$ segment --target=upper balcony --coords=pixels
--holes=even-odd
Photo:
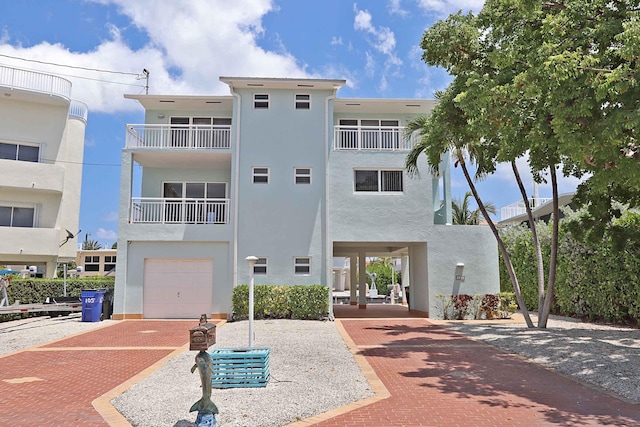
[[[131,201],[131,210],[130,223],[137,223],[168,224],[225,224],[229,223],[229,199],[195,198],[187,198],[183,199],[171,198],[158,198],[134,197]]]
[[[409,140],[405,138],[405,127],[399,126],[342,126],[334,126],[334,142],[333,146],[334,150],[342,150],[391,151],[408,151],[412,149],[415,143],[416,138],[412,136]]]
[[[76,100],[71,100],[69,111],[69,117],[78,119],[86,123],[88,115],[88,106],[84,103],[80,101]]]
[[[225,125],[175,125],[161,124],[157,125],[147,124],[132,124],[127,126],[126,143],[126,148],[139,149],[143,149],[186,150],[225,150],[230,148],[231,132],[231,126]]]
[[[72,85],[70,81],[54,75],[27,70],[4,66],[0,66],[0,90],[6,96],[15,96],[19,99],[38,101],[42,101],[41,97],[35,99],[34,95],[43,94],[48,95],[48,99],[59,105],[69,105]]]
[[[524,201],[520,200],[510,204],[510,205],[501,208],[501,221],[507,220],[511,218],[526,214],[526,207]],[[529,198],[528,202],[531,208],[532,209],[536,209],[544,204],[548,203],[553,200],[550,198]]]

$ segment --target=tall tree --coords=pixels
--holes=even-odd
[[[497,162],[512,162],[526,154],[535,179],[542,182],[544,173],[550,174],[553,194],[553,216],[552,243],[546,291],[538,325],[545,328],[553,295],[557,256],[558,216],[557,173],[590,176],[579,186],[575,201],[587,202],[592,219],[588,228],[597,236],[609,219],[619,214],[612,202],[618,199],[636,206],[640,205],[640,170],[636,156],[640,90],[637,71],[640,54],[640,10],[638,1],[627,2],[604,0],[529,1],[525,0],[488,0],[478,16],[457,14],[437,23],[425,32],[421,44],[424,51],[423,58],[428,64],[445,67],[454,77],[454,104],[466,117],[464,134],[469,141],[481,141],[476,148],[483,151],[475,157],[485,160],[477,163],[482,173],[492,173]]]

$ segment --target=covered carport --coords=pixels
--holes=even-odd
[[[374,242],[370,241],[348,242],[333,241],[333,257],[344,257],[349,259],[350,289],[349,305],[357,305],[361,309],[367,309],[366,264],[367,258],[377,257],[382,258],[386,257],[397,258],[401,259],[401,268],[403,295],[406,295],[406,287],[411,286],[411,303],[408,309],[414,314],[428,317],[428,303],[429,299],[427,265],[427,242]]]

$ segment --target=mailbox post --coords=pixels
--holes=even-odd
[[[253,338],[254,340],[253,331],[254,309],[254,266],[258,259],[257,257],[253,256],[249,256],[245,258],[249,265],[249,275],[250,279],[249,288],[249,342],[249,348],[253,347]]]

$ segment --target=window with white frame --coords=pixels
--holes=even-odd
[[[295,169],[294,167],[295,184],[311,184],[311,168],[306,168],[296,167]]]
[[[403,192],[403,174],[402,170],[354,170],[354,190],[357,192]]]
[[[163,197],[167,199],[164,203],[164,222],[173,223],[195,223],[199,224],[210,223],[226,223],[227,218],[226,183],[204,182],[165,182],[163,185]]]
[[[100,271],[100,256],[85,256],[84,269],[85,271],[90,272],[96,272]]]
[[[39,162],[39,154],[40,149],[38,145],[29,145],[14,143],[0,142],[0,159],[34,162]]]
[[[254,109],[268,109],[269,107],[269,95],[267,94],[254,94],[253,98],[254,100]]]
[[[252,179],[253,183],[258,184],[268,184],[269,180],[269,168],[267,167],[253,167],[252,170]]]
[[[310,95],[308,94],[295,94],[295,109],[309,110],[310,108]]]
[[[310,257],[295,257],[294,260],[294,271],[296,275],[306,275],[310,274],[310,264],[311,260]]]
[[[23,227],[30,228],[34,227],[35,211],[35,207],[6,206],[0,206],[0,226],[7,227]]]
[[[266,275],[267,273],[268,261],[267,257],[258,257],[257,261],[256,262],[253,267],[253,273],[256,275]]]

